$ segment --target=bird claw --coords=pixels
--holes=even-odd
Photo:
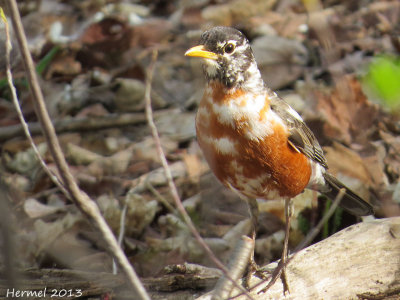
[[[262,280],[266,280],[271,276],[272,272],[272,271],[260,266],[255,262],[253,258],[251,258],[248,266],[246,274],[244,278],[244,285],[246,289],[250,289],[250,282],[251,278],[253,275],[257,277]]]
[[[271,272],[270,270],[265,270],[264,268],[263,272],[268,272],[271,274],[270,277],[271,278],[265,288],[264,288],[257,293],[259,294],[267,292],[270,287],[276,282],[278,278],[281,278],[282,283],[283,287],[283,294],[286,295],[287,293],[290,294],[290,291],[287,277],[286,272],[286,267],[285,263],[281,260],[278,264],[276,268]]]

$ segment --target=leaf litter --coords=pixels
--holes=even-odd
[[[184,59],[183,52],[196,43],[202,31],[216,25],[234,26],[246,33],[252,44],[265,81],[300,112],[325,149],[331,172],[374,205],[377,217],[399,216],[400,140],[399,111],[378,101],[362,79],[371,63],[381,55],[399,56],[398,27],[400,4],[395,1],[368,1],[362,7],[357,1],[341,2],[329,1],[309,19],[305,6],[287,1],[186,1],[182,2],[148,1],[92,1],[59,1],[43,0],[32,6],[26,0],[20,3],[30,48],[36,63],[40,68],[42,86],[52,118],[72,125],[80,118],[86,117],[87,122],[98,123],[98,117],[119,116],[125,113],[144,115],[144,80],[152,49],[157,48],[159,52],[152,88],[154,117],[170,167],[184,205],[205,240],[221,259],[226,262],[232,246],[239,236],[248,232],[247,206],[234,194],[222,187],[210,173],[195,139],[194,125],[196,108],[201,96],[204,82],[198,61]],[[190,262],[213,267],[211,261],[197,244],[180,218],[170,207],[173,203],[150,133],[143,118],[133,125],[101,127],[96,130],[87,130],[85,125],[58,134],[72,171],[81,188],[97,201],[104,216],[116,235],[120,232],[121,213],[126,204],[125,234],[122,241],[123,248],[141,277],[157,276],[165,265]],[[9,199],[11,210],[18,220],[13,230],[16,243],[25,248],[18,253],[21,266],[40,269],[50,266],[91,271],[111,271],[112,265],[96,232],[62,194],[47,180],[20,133],[1,136],[19,121],[11,105],[7,86],[1,83],[6,74],[3,65],[4,57],[0,57],[0,129],[1,150],[0,176],[14,193]],[[260,201],[260,228],[256,245],[256,260],[265,263],[280,257],[283,229],[283,207],[281,203]],[[306,192],[295,198],[296,207],[291,244],[293,248],[304,236],[303,228],[317,223],[323,211],[324,201],[319,201],[316,193]],[[13,51],[13,72],[24,114],[30,123],[37,122],[24,79],[23,64]],[[39,134],[35,138],[50,168],[55,169]],[[358,221],[344,213],[342,227]],[[5,41],[0,34],[0,54]]]

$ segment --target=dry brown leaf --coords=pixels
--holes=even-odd
[[[120,151],[109,157],[101,157],[97,159],[90,164],[88,168],[89,174],[99,178],[103,176],[110,175],[120,175],[126,172],[132,158],[133,149],[134,148],[130,147],[126,149],[121,151]]]
[[[384,143],[387,150],[387,154],[384,159],[385,166],[386,172],[389,176],[391,181],[397,181],[400,177],[400,136],[394,136],[389,133],[381,131],[379,133]]]
[[[60,211],[62,211],[65,209],[62,207],[52,206],[43,204],[33,198],[30,198],[24,201],[24,210],[27,215],[31,218],[38,218],[53,214]]]
[[[252,17],[261,15],[267,12],[273,8],[277,1],[275,0],[234,0],[226,3],[206,6],[202,12],[202,16],[206,21],[211,22],[216,25],[231,26],[240,23],[246,23],[246,20]]]
[[[252,47],[258,66],[265,81],[270,88],[275,89],[284,87],[293,82],[304,73],[304,67],[307,63],[308,59],[308,54],[307,50],[302,43],[298,41],[277,36],[263,36],[255,39],[252,43]]]
[[[171,29],[173,28],[173,24],[168,20],[164,19],[159,19],[155,18],[147,20],[148,21],[144,23],[134,27],[132,37],[132,41],[130,46],[133,48],[138,47],[144,47],[142,48],[152,47],[167,42],[171,35]]]
[[[96,153],[71,143],[68,143],[66,149],[66,155],[69,161],[77,165],[87,165],[93,162],[102,158],[102,156]]]
[[[326,147],[324,148],[326,159],[327,157],[330,172],[341,180],[346,185],[360,195],[363,199],[369,199],[370,195],[368,189],[373,183],[372,178],[368,171],[368,170],[359,154],[352,150],[338,143],[333,143],[332,147]]]
[[[126,234],[129,236],[136,236],[140,235],[145,228],[153,221],[156,214],[160,209],[159,203],[155,200],[149,201],[138,195],[128,193],[126,197],[127,206],[126,225]]]
[[[164,134],[176,141],[186,141],[191,139],[195,137],[195,114],[191,112],[183,112],[178,109],[171,109],[155,116],[155,120],[156,126],[160,134]]]
[[[207,171],[209,170],[209,168],[205,161],[200,159],[198,155],[194,154],[183,153],[183,161],[185,162],[188,173],[189,178],[195,180],[197,179]]]
[[[81,110],[79,112],[76,116],[77,118],[82,117],[88,117],[101,116],[105,116],[109,114],[109,113],[104,107],[102,104],[96,103],[98,104],[95,104],[88,106],[85,107]]]
[[[36,244],[37,246],[36,255],[38,255],[43,251],[50,247],[53,242],[57,239],[76,223],[77,221],[81,219],[81,215],[75,215],[68,213],[62,218],[50,223],[47,223],[40,219],[36,220],[34,224],[34,229],[37,235]]]
[[[15,172],[22,174],[28,175],[32,175],[33,171],[37,170],[40,166],[40,163],[36,156],[35,152],[32,148],[28,148],[26,151],[22,151],[17,153],[12,158],[8,153],[4,153],[3,156],[4,163],[6,167]],[[42,157],[46,154],[47,150],[47,144],[42,143],[38,145],[37,144],[37,148]]]
[[[62,54],[53,60],[46,71],[45,78],[49,79],[56,76],[61,77],[65,80],[74,77],[82,72],[82,66],[80,62],[76,60],[74,55],[67,54]]]
[[[141,196],[133,193],[128,193],[125,200],[127,204],[125,231],[126,236],[134,237],[138,237],[153,220],[156,214],[160,208],[157,201],[155,200],[148,201]],[[104,217],[111,228],[117,234],[120,230],[120,226],[122,207],[118,201],[113,196],[103,195],[97,198],[97,202]]]
[[[80,41],[92,51],[98,51],[107,53],[110,52],[115,52],[120,53],[128,49],[130,44],[131,36],[131,30],[125,22],[112,17],[108,17],[96,23],[90,25],[80,37]]]
[[[114,101],[117,111],[124,112],[128,112],[143,111],[145,105],[144,101],[145,87],[144,83],[140,80],[123,78],[119,78],[115,80],[115,85],[114,89],[116,90]],[[151,91],[152,109],[160,109],[166,106],[165,100],[160,96],[153,90]]]
[[[150,161],[159,162],[159,156],[156,148],[154,142],[154,138],[149,136],[143,139],[145,140],[136,143],[132,146],[133,150],[133,160],[138,162],[143,161]],[[167,155],[174,152],[178,149],[178,143],[165,136],[161,136],[160,139],[161,145],[165,154]]]
[[[376,190],[385,189],[389,184],[389,178],[385,172],[386,168],[384,161],[386,160],[387,152],[384,143],[381,141],[377,141],[368,144],[363,148],[361,154],[365,167],[367,168],[372,180],[373,186]]]
[[[338,139],[350,145],[354,138],[359,142],[365,141],[370,130],[374,129],[379,120],[379,111],[376,106],[370,103],[362,91],[360,83],[352,76],[345,76],[338,80],[335,89],[326,94],[320,91],[315,92],[317,99],[317,109],[323,116],[325,122],[324,127],[324,131],[325,135],[332,139]]]

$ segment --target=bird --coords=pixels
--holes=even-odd
[[[339,206],[356,216],[373,215],[372,206],[328,172],[328,164],[322,148],[311,130],[296,111],[265,84],[259,70],[249,41],[244,34],[235,28],[218,26],[202,33],[199,44],[186,51],[185,56],[201,58],[206,81],[205,89],[196,114],[196,134],[198,143],[210,168],[221,183],[247,201],[253,224],[252,236],[254,241],[257,225],[258,207],[255,199],[274,200],[284,200],[286,221],[285,243],[281,261],[286,261],[287,255],[290,216],[291,212],[290,207],[291,199],[303,192],[306,188],[316,190],[331,199],[335,199],[341,190],[345,190]]]

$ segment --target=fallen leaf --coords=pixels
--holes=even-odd
[[[317,99],[317,110],[322,114],[324,122],[324,134],[330,138],[343,141],[348,144],[355,140],[361,143],[368,139],[368,135],[375,127],[373,126],[379,122],[380,112],[378,108],[369,102],[362,91],[360,83],[352,76],[343,76],[337,83],[334,89],[329,92],[315,91]]]
[[[35,199],[31,198],[28,198],[24,203],[24,210],[27,215],[31,218],[39,218],[56,213],[57,212],[65,210],[61,207],[58,207],[47,205],[41,203]]]

